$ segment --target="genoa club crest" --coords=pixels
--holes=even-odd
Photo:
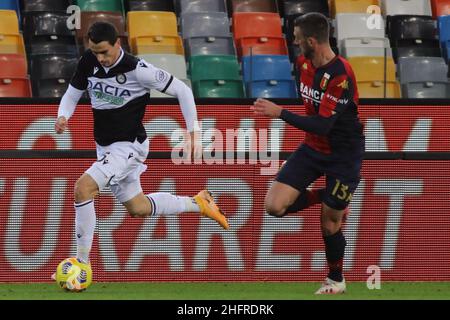
[[[326,73],[325,72],[321,80],[320,85],[320,86],[322,90],[326,90],[330,77],[330,74]]]

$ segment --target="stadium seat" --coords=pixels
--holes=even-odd
[[[418,45],[414,44],[401,46],[402,47],[393,47],[392,50],[394,61],[397,62],[399,58],[404,57],[440,57],[442,56],[440,47]]]
[[[431,16],[431,9],[430,0],[380,0],[381,7],[383,15],[387,16],[392,15],[424,15]]]
[[[172,1],[162,0],[125,0],[124,4],[126,12],[131,11],[168,11],[173,12],[175,11],[173,2]]]
[[[446,59],[447,63],[450,63],[450,42],[447,42],[446,47],[444,49],[444,58]],[[450,73],[448,74],[450,75]],[[448,77],[450,78],[450,76]]]
[[[85,11],[81,13],[81,28],[76,30],[76,34],[77,40],[80,46],[87,48],[88,46],[88,38],[87,34],[90,27],[94,22],[108,22],[114,25],[118,33],[119,37],[121,41],[121,44],[125,51],[129,51],[128,38],[125,27],[125,21],[123,15],[118,12],[93,12]]]
[[[358,92],[360,98],[402,98],[400,84],[396,81],[390,81],[385,83],[382,81],[357,81]]]
[[[246,87],[247,92],[247,97],[254,98],[297,98],[298,96],[295,81],[291,80],[274,80],[268,81],[256,81],[249,83]]]
[[[26,55],[24,41],[22,35],[19,31],[19,26],[18,17],[16,11],[12,10],[0,10],[0,53],[9,54],[17,54]]]
[[[381,25],[381,28],[377,28],[371,29],[367,28],[367,20],[370,16],[370,14],[352,13],[342,13],[336,15],[336,26],[335,33],[338,43],[344,39],[360,38],[375,39],[385,39],[385,32],[384,21]]]
[[[69,16],[70,15],[63,12],[26,12],[23,16],[23,26],[27,51],[29,55],[52,54],[65,54],[78,55],[76,44],[75,33],[67,28],[66,22]]]
[[[71,2],[70,0],[36,0],[30,1],[24,0],[26,1],[22,1],[22,11],[24,12],[35,11],[63,11],[65,12],[69,6],[70,6]]]
[[[447,66],[443,58],[433,57],[407,57],[398,59],[398,76],[401,84],[412,82],[447,82]]]
[[[436,19],[441,16],[450,15],[450,0],[431,0],[431,4],[432,8],[433,18]]]
[[[231,13],[240,12],[269,12],[278,13],[278,5],[276,0],[230,0],[231,4]]]
[[[7,78],[27,78],[28,74],[27,67],[27,61],[25,56],[17,54],[0,54],[0,78],[4,79]]]
[[[230,23],[228,17],[226,13],[216,12],[196,12],[192,13],[186,13],[182,15],[180,20],[181,32],[183,39],[198,37],[219,36],[217,37],[226,36],[231,36],[230,29]]]
[[[121,0],[77,0],[77,5],[80,7],[81,11],[103,11],[120,12],[123,14],[124,10],[123,5],[123,1]]]
[[[144,55],[139,55],[139,57],[143,59],[149,63],[161,69],[165,70],[171,74],[179,79],[183,80],[188,78],[187,75],[187,71],[186,62],[184,56],[179,55],[167,54],[146,54]]]
[[[246,88],[247,96],[252,98],[263,97],[293,98],[296,97],[295,81],[293,80],[291,64],[288,56],[260,55],[255,56],[247,56],[242,58],[242,70],[244,81]]]
[[[329,6],[327,0],[281,0],[280,3],[281,12],[285,18],[289,16],[294,15],[303,14],[311,12],[319,12],[329,17]]]
[[[72,56],[56,55],[40,55],[32,58],[30,63],[31,69],[31,73],[32,79],[46,80],[51,79],[71,79],[76,69],[78,63],[78,59]]]
[[[194,55],[213,54],[236,55],[233,38],[230,31],[230,25],[228,17],[226,13],[218,12],[204,13],[196,12],[182,14],[181,20],[181,29],[184,40],[186,53],[187,58]]]
[[[189,61],[189,72],[195,96],[204,98],[209,97],[236,98],[245,97],[243,85],[241,77],[239,74],[239,64],[235,56],[214,55],[216,56],[192,56]]]
[[[184,82],[190,86],[190,82],[187,76],[187,68],[186,66],[185,57],[180,55],[166,54],[146,54],[144,55],[140,55],[138,56],[151,64],[170,73],[170,74]],[[156,90],[151,90],[151,97],[171,97]]]
[[[372,39],[363,38],[359,39],[344,39],[341,46],[341,55],[347,58],[358,56],[377,56],[384,57],[382,56],[392,57],[392,50],[387,39],[386,38],[384,42],[378,39]]]
[[[185,44],[186,58],[189,59],[189,57],[197,55],[232,55],[236,56],[236,51],[232,37],[214,37],[214,41],[205,41],[205,38],[191,38],[185,40]]]
[[[0,97],[32,97],[31,87],[29,79],[0,79]]]
[[[60,79],[58,80],[52,79],[48,80],[41,80],[38,84],[32,84],[37,86],[37,89],[33,89],[33,96],[39,97],[56,98],[61,98],[67,90],[70,80],[71,79]]]
[[[395,16],[389,16],[387,19],[387,32],[388,36],[391,41],[391,46],[397,46],[399,40],[437,40],[436,33],[436,24],[432,17],[428,16],[406,15],[397,15]]]
[[[367,13],[368,8],[373,5],[379,6],[379,0],[330,0],[330,15],[334,18],[336,14],[341,13]]]
[[[262,12],[260,13],[238,12],[233,14],[233,22],[232,27],[237,51],[239,57],[251,54],[256,55],[262,54],[283,55],[287,55],[288,54],[286,41],[282,33],[281,21],[279,15],[275,13]]]
[[[441,56],[439,42],[436,36],[436,28],[435,21],[429,16],[399,15],[395,16],[387,16],[387,31],[393,51],[394,60],[397,61],[398,57],[419,56]]]
[[[19,0],[2,0],[0,3],[0,10],[14,10],[19,16],[20,12]]]
[[[292,80],[292,70],[291,63],[288,56],[280,55],[257,55],[255,56],[247,56],[242,58],[242,73],[244,82],[246,83],[254,81],[267,80]]]
[[[396,67],[392,58],[387,58],[386,60],[382,57],[350,57],[348,60],[354,72],[360,96],[364,98],[384,98],[386,93],[386,98],[401,98],[400,90],[400,86],[396,79]]]
[[[386,58],[386,60],[382,57],[349,57],[348,61],[352,67],[353,71],[354,71],[357,82],[386,81],[384,80],[391,82],[396,80],[396,67],[394,62],[392,58]],[[385,74],[385,69],[386,71],[386,77]]]
[[[161,53],[178,54],[184,55],[184,49],[181,37],[178,36],[177,23],[177,19],[175,13],[171,12],[157,11],[131,11],[127,13],[127,27],[129,35],[129,41],[131,49],[134,54],[157,54]]]
[[[385,32],[384,23],[382,23],[380,28],[371,29],[367,28],[367,20],[370,16],[370,14],[355,13],[338,13],[336,16],[336,33],[337,43],[339,50],[344,57],[359,56],[383,56],[387,53],[387,56],[392,56],[389,41],[385,36]]]
[[[448,16],[442,16],[438,18],[439,35],[439,39],[441,43],[442,47],[445,47],[446,45],[450,40],[450,15]]]
[[[402,94],[404,98],[428,98],[430,99],[443,98],[447,99],[450,98],[450,82],[413,82],[411,83],[407,83],[402,85]]]
[[[221,12],[228,13],[227,8],[226,0],[176,0],[175,5],[176,5],[176,9],[180,16],[186,13],[199,12]]]
[[[59,55],[39,55],[32,58],[30,64],[33,94],[34,96],[41,97],[61,97],[64,93],[77,66],[78,60],[76,57]]]
[[[21,22],[20,24],[21,18],[21,12],[20,7],[19,0],[1,0],[0,3],[0,10],[14,10],[16,13],[18,17],[19,25],[20,30],[21,28]]]

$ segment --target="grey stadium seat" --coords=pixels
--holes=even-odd
[[[236,55],[233,38],[230,29],[229,19],[226,13],[216,12],[208,13],[205,12],[201,13],[186,13],[181,18],[181,28],[182,36],[185,40],[185,44],[186,56],[189,57],[193,55],[215,54]]]
[[[188,13],[184,14],[181,18],[181,31],[183,39],[191,38],[196,37],[219,36],[231,36],[230,27],[230,23],[228,17],[226,13],[214,12],[209,13],[205,12],[201,12],[199,13]]]
[[[402,85],[402,96],[405,98],[450,98],[450,82],[413,82],[407,83]]]
[[[196,12],[222,12],[227,13],[226,0],[176,0],[176,6],[180,16],[184,15],[185,13]]]
[[[447,82],[447,66],[443,58],[435,57],[403,57],[398,59],[398,75],[399,79],[402,84],[410,82]]]

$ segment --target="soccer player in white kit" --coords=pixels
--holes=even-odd
[[[88,31],[89,48],[80,59],[75,73],[66,92],[61,100],[55,125],[55,130],[59,135],[68,128],[68,121],[75,110],[76,106],[84,91],[88,90],[91,101],[94,120],[94,135],[98,160],[77,180],[74,189],[75,224],[77,247],[77,258],[88,264],[95,229],[96,217],[93,198],[104,188],[109,186],[113,194],[125,207],[131,216],[139,217],[177,214],[184,212],[197,212],[216,221],[226,230],[229,226],[226,218],[215,202],[208,190],[203,190],[193,197],[175,196],[169,193],[156,193],[144,194],[140,182],[140,176],[147,168],[144,163],[149,151],[149,142],[142,121],[150,96],[150,89],[155,89],[177,97],[188,129],[191,135],[191,152],[198,157],[202,145],[194,139],[194,132],[200,129],[197,123],[197,112],[192,90],[177,78],[137,57],[130,55],[122,50],[115,26],[104,22],[95,22]]]

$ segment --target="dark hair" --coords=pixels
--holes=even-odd
[[[295,27],[299,27],[301,29],[302,33],[305,38],[311,37],[316,39],[320,43],[324,43],[329,41],[330,25],[327,17],[320,13],[312,12],[313,13],[308,13],[299,17],[295,19],[294,24]]]
[[[88,37],[93,43],[97,44],[103,41],[108,41],[111,45],[115,44],[118,38],[118,33],[116,29],[112,24],[105,22],[96,22],[90,26],[88,33]]]

